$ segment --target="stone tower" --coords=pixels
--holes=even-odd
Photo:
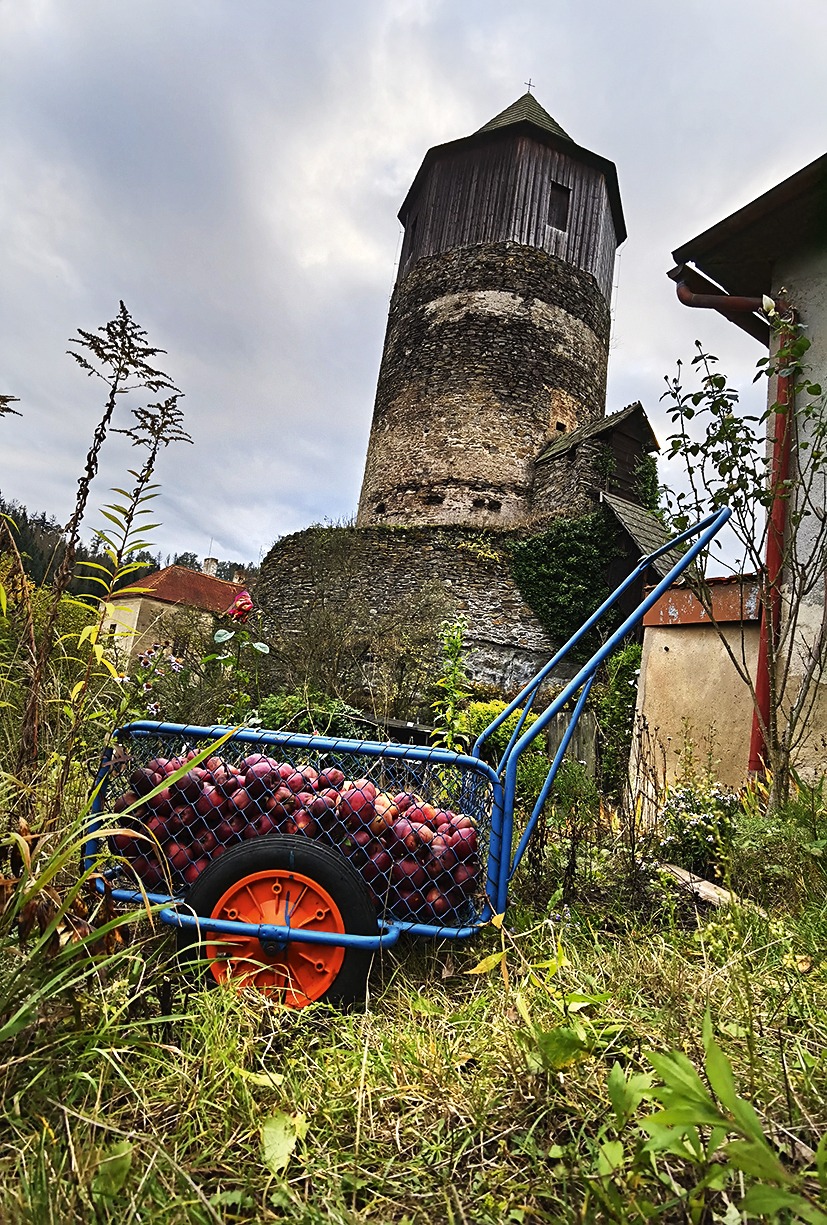
[[[391,525],[517,527],[533,514],[566,507],[548,507],[542,480],[535,490],[535,462],[555,439],[604,417],[614,253],[626,235],[614,163],[574,143],[529,92],[474,134],[430,149],[400,209],[404,238],[387,329],[357,522],[360,527]]]

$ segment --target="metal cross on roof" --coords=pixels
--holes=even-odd
[[[527,85],[528,89],[528,91],[530,94],[533,86],[533,84],[531,78],[526,82],[523,82]]]

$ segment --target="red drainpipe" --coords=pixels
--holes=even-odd
[[[789,427],[792,409],[792,383],[789,375],[779,374],[777,378],[776,403],[771,466],[771,485],[773,496],[767,539],[765,566],[769,607],[762,605],[755,687],[755,708],[753,715],[748,768],[751,773],[760,773],[766,766],[766,740],[764,730],[768,727],[770,706],[769,627],[771,623],[776,643],[780,629],[782,564],[787,512],[787,498],[784,494],[789,472],[790,448],[792,431]],[[677,296],[684,305],[695,308],[715,309],[724,314],[742,312],[752,313],[763,310],[763,298],[732,295],[694,294],[683,280],[676,283]],[[790,338],[785,332],[780,341],[782,347]]]
[[[684,305],[695,308],[714,309],[721,313],[734,312],[754,313],[763,310],[763,299],[759,298],[743,296],[718,294],[701,294],[692,292],[684,281],[680,280],[676,284],[676,290],[678,298]]]
[[[790,375],[779,373],[777,377],[776,402],[771,463],[771,487],[773,494],[767,537],[765,569],[769,609],[762,607],[755,691],[756,708],[753,717],[748,768],[751,773],[761,773],[766,767],[766,741],[764,729],[768,728],[770,708],[770,674],[768,644],[770,623],[773,631],[773,641],[777,644],[781,621],[781,590],[783,554],[787,515],[786,483],[789,473],[792,431],[791,424],[793,389]],[[780,342],[782,347],[790,340],[789,333],[783,333]]]

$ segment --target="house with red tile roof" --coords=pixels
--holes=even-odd
[[[113,612],[106,624],[110,642],[126,658],[145,649],[162,636],[164,620],[173,612],[188,610],[202,615],[205,628],[209,628],[212,618],[226,612],[244,587],[243,581],[230,582],[222,580],[209,573],[197,571],[182,566],[172,565],[143,577],[133,585],[111,596],[108,602]]]

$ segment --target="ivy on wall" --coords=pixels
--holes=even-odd
[[[601,778],[604,791],[620,798],[629,777],[629,762],[633,737],[638,680],[643,649],[639,643],[627,642],[606,661],[605,678],[596,689],[594,707],[597,718],[600,750]]]
[[[657,461],[656,457],[650,453],[640,457],[635,466],[634,473],[637,494],[642,506],[660,518],[662,517],[661,494],[661,487],[659,483]]]
[[[621,555],[617,540],[617,529],[610,524],[604,511],[597,510],[585,517],[556,519],[542,532],[514,543],[511,547],[511,566],[513,578],[526,602],[541,622],[552,641],[562,645],[610,594],[607,573],[609,563]],[[573,654],[574,659],[585,659],[594,651],[606,630],[618,620],[609,614],[602,624],[602,636],[593,630]]]

